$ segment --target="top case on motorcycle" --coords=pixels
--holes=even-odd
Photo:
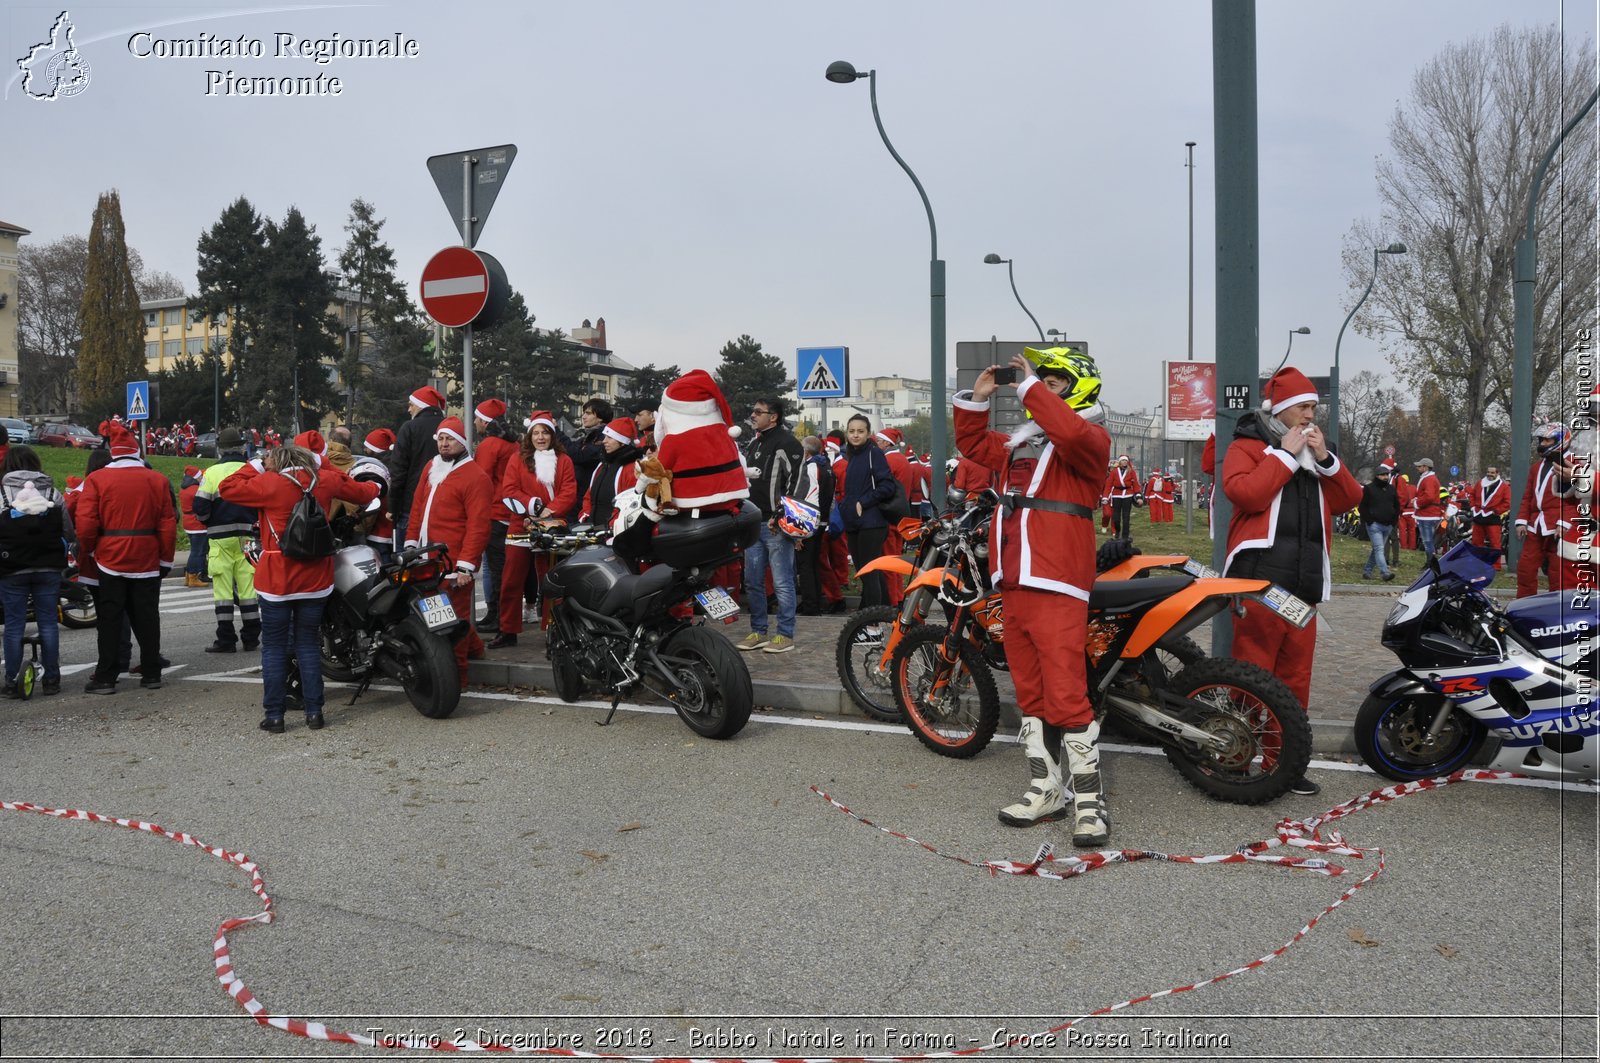
[[[736,555],[756,542],[759,537],[762,520],[759,510],[746,500],[737,514],[721,512],[696,517],[686,512],[662,518],[649,545],[649,557],[677,570],[712,565]]]
[[[610,617],[635,621],[649,611],[655,596],[673,582],[674,572],[670,567],[658,566],[640,574],[633,573],[629,565],[608,546],[591,546],[580,550],[550,570],[542,584],[545,593],[552,598],[563,598],[588,610]]]

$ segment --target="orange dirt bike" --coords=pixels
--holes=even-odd
[[[1292,624],[1303,627],[1313,615],[1313,607],[1265,580],[1223,578],[1202,564],[1179,557],[1135,557],[1103,574],[1091,590],[1085,654],[1089,696],[1097,717],[1161,746],[1175,769],[1209,797],[1254,805],[1280,797],[1303,774],[1311,755],[1311,726],[1303,708],[1282,682],[1260,668],[1234,658],[1209,658],[1187,634],[1245,597],[1259,600]],[[923,625],[903,635],[891,661],[892,687],[908,724],[922,743],[943,756],[973,757],[991,741],[999,722],[999,699],[989,662],[1005,637],[1001,594],[983,587],[979,559],[965,542],[952,543],[948,566],[921,574],[912,586],[932,591],[954,611],[947,626]],[[1106,578],[1175,565],[1182,568],[1128,579]]]
[[[904,719],[890,682],[890,661],[904,634],[925,621],[937,601],[934,591],[924,586],[908,590],[900,606],[872,606],[857,610],[845,622],[836,644],[836,664],[842,687],[861,710],[880,721],[899,723]],[[959,499],[952,496],[953,509],[921,522],[914,562],[899,555],[879,557],[858,568],[858,576],[881,572],[886,579],[905,579],[946,565],[948,546],[958,534],[976,541],[973,548],[979,556],[986,556],[987,526],[998,495],[990,491],[968,499],[964,491]]]

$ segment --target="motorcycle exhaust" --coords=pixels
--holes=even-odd
[[[1148,727],[1165,735],[1196,745],[1221,751],[1227,749],[1230,743],[1224,738],[1186,723],[1148,704],[1114,692],[1107,692],[1104,697],[1108,703]]]

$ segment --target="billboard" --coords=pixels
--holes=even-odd
[[[1182,361],[1163,362],[1166,382],[1166,397],[1164,405],[1164,437],[1169,440],[1204,440],[1213,432],[1216,415],[1216,367],[1214,362]]]

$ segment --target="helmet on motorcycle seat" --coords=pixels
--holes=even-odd
[[[1068,381],[1068,387],[1061,392],[1061,396],[1072,409],[1080,411],[1088,409],[1097,403],[1102,383],[1097,367],[1090,357],[1066,346],[1044,349],[1024,348],[1023,355],[1035,365],[1040,376],[1051,375],[1061,377]]]
[[[1564,423],[1552,421],[1539,426],[1533,433],[1539,455],[1543,457],[1551,457],[1564,450],[1570,436]]]
[[[793,540],[800,541],[812,537],[818,529],[820,515],[816,508],[789,496],[782,497],[777,518],[777,527],[780,532]]]

